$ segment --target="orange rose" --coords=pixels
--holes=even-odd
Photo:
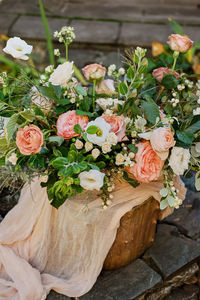
[[[69,111],[60,115],[57,121],[57,135],[62,137],[65,139],[70,139],[70,138],[78,136],[80,134],[75,133],[74,131],[74,127],[77,123],[78,124],[81,126],[82,130],[84,130],[88,123],[88,118],[89,117],[85,116],[76,115],[76,111],[74,110],[70,110],[72,111]]]
[[[148,141],[143,141],[137,145],[138,149],[138,151],[135,156],[136,163],[131,167],[127,167],[126,170],[134,175],[135,179],[139,182],[142,183],[148,183],[152,181],[156,180],[160,177],[161,173],[164,163],[161,159],[155,152],[152,148],[150,142]]]
[[[99,80],[103,78],[105,76],[106,72],[106,68],[100,65],[95,63],[96,64],[92,64],[88,65],[82,69],[83,73],[87,80]]]
[[[162,81],[164,74],[169,75],[172,71],[172,70],[165,67],[159,67],[161,68],[154,69],[152,73],[153,77],[155,77],[158,81]],[[173,74],[177,79],[180,77],[178,73],[174,71]]]
[[[16,140],[16,144],[20,151],[23,155],[29,155],[39,153],[44,142],[43,135],[42,131],[37,126],[31,124],[31,125],[23,127],[25,128],[20,128],[17,133]]]
[[[183,36],[178,34],[171,34],[168,38],[167,44],[168,43],[170,48],[174,51],[181,52],[183,53],[188,51],[193,45],[193,41],[188,38],[187,36]]]

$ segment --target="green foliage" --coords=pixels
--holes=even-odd
[[[159,107],[155,104],[157,103],[153,102],[142,101],[141,104],[142,109],[144,113],[144,114],[149,122],[153,124],[157,123],[156,122],[156,119],[159,118],[160,114],[159,111]]]

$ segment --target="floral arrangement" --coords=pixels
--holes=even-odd
[[[6,73],[1,74],[0,81],[0,114],[1,118],[0,147],[0,157],[1,173],[5,183],[14,178],[25,182],[30,181],[36,176],[44,175],[48,177],[47,181],[40,184],[47,187],[48,196],[52,205],[58,208],[66,199],[86,190],[99,190],[102,200],[102,205],[104,209],[111,203],[113,197],[112,192],[115,187],[115,179],[124,180],[135,188],[140,184],[163,179],[163,187],[160,192],[161,196],[160,208],[164,209],[168,206],[177,208],[182,204],[177,195],[178,191],[174,185],[173,180],[174,176],[196,174],[196,187],[200,190],[200,81],[193,79],[175,66],[180,53],[185,53],[192,47],[193,43],[188,37],[177,34],[169,36],[168,42],[173,58],[172,68],[160,67],[149,72],[145,49],[138,47],[134,51],[130,50],[126,52],[126,68],[118,68],[114,65],[110,65],[107,69],[101,65],[96,63],[88,65],[81,70],[87,82],[86,86],[80,83],[74,75],[73,62],[68,61],[68,47],[75,37],[73,27],[63,27],[60,32],[54,32],[60,43],[64,43],[66,50],[66,57],[57,67],[48,66],[38,79],[28,78],[23,72],[19,78],[9,78]],[[29,61],[33,47],[17,37],[8,39],[4,52],[16,58]],[[59,57],[60,51],[56,48],[53,53]]]

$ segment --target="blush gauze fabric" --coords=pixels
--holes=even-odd
[[[114,242],[121,217],[135,206],[139,205],[152,196],[157,200],[160,201],[159,191],[163,186],[162,182],[153,182],[149,184],[142,184],[138,187],[134,189],[127,183],[117,183],[116,187],[112,194],[114,198],[111,205],[108,209],[103,210],[101,204],[101,200],[98,196],[99,192],[86,192],[74,198],[67,200],[58,210],[51,206],[47,197],[46,188],[41,188],[39,179],[35,179],[31,185],[25,185],[21,193],[19,202],[6,216],[0,224],[0,300],[41,300],[45,299],[51,289],[70,297],[78,297],[88,292],[92,287],[96,281],[108,252]],[[179,197],[184,199],[185,195],[185,189],[183,184],[178,177],[175,182],[179,189]],[[166,210],[163,216],[171,212]]]

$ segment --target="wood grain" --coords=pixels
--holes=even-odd
[[[110,270],[114,269],[119,268],[128,264],[138,257],[143,254],[146,249],[153,243],[155,236],[156,226],[160,211],[159,207],[159,203],[154,198],[150,198],[141,205],[135,207],[130,211],[123,216],[120,221],[120,226],[117,232],[116,238],[108,254],[104,263],[104,269]]]

